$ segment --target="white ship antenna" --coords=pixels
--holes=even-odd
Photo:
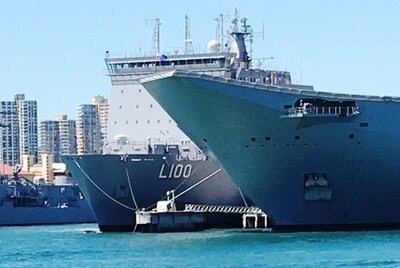
[[[300,84],[302,84],[302,70],[303,72],[302,68],[302,65],[303,57],[301,52],[300,65]]]
[[[152,20],[153,31],[152,44],[151,52],[156,54],[156,55],[160,53],[160,26],[161,24],[159,18],[157,18]]]
[[[220,47],[220,51],[221,53],[224,49],[224,38],[223,22],[224,18],[223,14],[221,14],[215,19],[217,22],[215,37],[215,40],[219,40],[221,46]]]
[[[253,30],[254,29],[250,28],[250,32],[249,43],[250,43],[249,48],[249,55],[250,59],[253,59],[253,46],[254,38],[260,35],[262,36],[262,41],[266,40],[265,39],[264,30],[264,21],[262,24],[262,28],[261,32],[253,32]],[[268,57],[270,58],[264,58],[267,59],[273,59],[273,57]],[[250,61],[250,65],[252,65],[252,62],[254,61]],[[250,27],[249,25],[248,27]]]
[[[232,27],[231,32],[238,32],[239,30],[238,28],[239,14],[236,8],[235,9],[234,19],[233,17],[232,21]]]
[[[193,49],[192,40],[190,34],[190,20],[186,13],[185,20],[185,54],[194,54]]]

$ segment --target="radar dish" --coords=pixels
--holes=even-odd
[[[221,50],[221,44],[216,40],[211,40],[210,42],[209,40],[207,47],[209,52],[216,53],[216,52],[220,52]]]

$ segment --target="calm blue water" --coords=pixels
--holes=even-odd
[[[96,224],[77,225],[16,227],[0,227],[0,267],[7,267],[190,267],[252,267],[256,266],[267,267],[352,267],[356,266],[369,267],[400,267],[400,231],[362,232],[334,232],[288,233],[249,232],[240,230],[215,230],[191,233],[169,233],[159,234],[125,233],[113,234],[99,233]]]

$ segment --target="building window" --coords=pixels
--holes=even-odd
[[[125,121],[126,124],[128,124],[128,121]]]
[[[122,105],[121,106],[120,104],[119,109],[122,109]]]
[[[138,124],[138,120],[136,120],[136,124]]]
[[[123,88],[122,90],[121,88],[121,94],[125,93],[124,92]]]
[[[136,108],[139,108],[139,105],[136,105]]]
[[[150,104],[150,108],[153,108],[153,104]]]
[[[114,121],[114,125],[118,124],[117,123],[117,121]]]

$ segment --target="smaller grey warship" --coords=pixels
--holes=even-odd
[[[96,221],[89,205],[77,185],[71,184],[60,185],[40,184],[35,183],[28,179],[18,175],[20,168],[15,168],[12,176],[8,176],[4,175],[0,176],[0,226],[38,225],[62,224],[81,223],[92,223]]]

